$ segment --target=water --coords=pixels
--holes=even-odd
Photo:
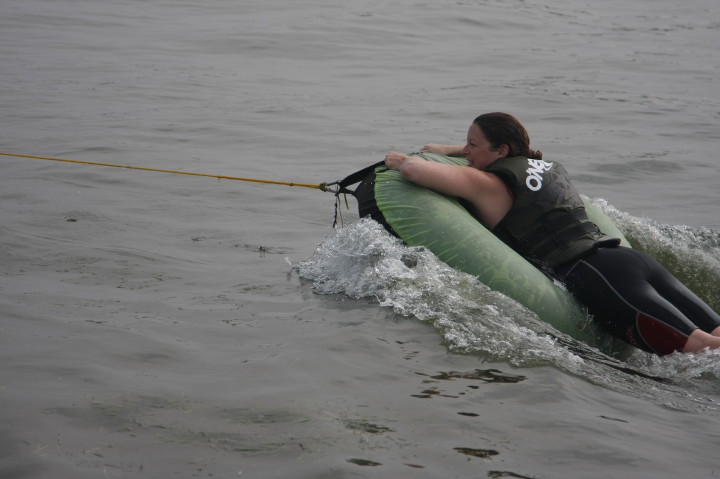
[[[1,240],[0,475],[5,478],[86,477],[536,477],[712,477],[718,470],[720,375],[718,354],[613,357],[549,332],[531,313],[422,252],[404,247],[350,210],[343,212],[344,228],[332,230],[334,197],[314,190],[0,156]],[[717,309],[720,262],[716,148],[720,119],[717,84],[720,5],[713,1],[556,2],[546,5],[520,1],[360,2],[150,1],[29,0],[3,3],[0,21],[0,152],[313,184],[336,180],[383,157],[386,150],[414,151],[427,142],[461,142],[474,115],[498,109],[516,114],[530,131],[533,147],[566,164],[581,192],[597,199],[637,246],[653,253]]]

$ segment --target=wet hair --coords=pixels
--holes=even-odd
[[[473,123],[479,127],[494,150],[505,144],[509,149],[507,157],[520,156],[541,160],[542,158],[542,152],[533,150],[529,148],[530,141],[527,132],[522,124],[513,116],[509,114],[500,112],[493,112],[484,114],[477,117]]]

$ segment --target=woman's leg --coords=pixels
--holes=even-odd
[[[606,248],[578,262],[566,275],[567,286],[580,301],[586,304],[596,320],[616,336],[637,347],[660,355],[669,354],[675,351],[697,351],[705,347],[720,348],[719,336],[711,336],[708,332],[718,327],[703,331],[670,301],[663,297],[649,282],[649,278],[657,274],[657,268],[665,269],[649,260],[646,254],[627,248]],[[716,315],[708,319],[707,325],[718,319]]]
[[[720,315],[710,308],[704,301],[678,280],[658,262],[647,254],[635,252],[647,264],[649,272],[648,281],[657,292],[677,308],[694,324],[703,331],[714,336],[720,336]]]
[[[682,351],[687,352],[697,352],[706,348],[713,349],[720,349],[720,316],[683,284],[678,280],[653,258],[643,253],[642,256],[651,271],[649,282],[658,292],[661,296],[669,301],[699,328],[691,333]]]

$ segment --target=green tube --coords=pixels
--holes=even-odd
[[[462,207],[456,199],[413,184],[403,179],[397,170],[377,171],[375,183],[375,200],[386,221],[406,244],[413,246],[424,246],[449,266],[475,276],[485,285],[515,300],[537,314],[539,318],[553,326],[556,330],[589,343],[596,343],[599,335],[603,336],[596,327],[587,321],[587,315],[574,297],[497,238]],[[584,196],[589,218],[607,234],[620,237],[625,245],[630,245],[612,221]],[[418,155],[429,161],[460,165],[467,164],[465,159],[424,153]]]

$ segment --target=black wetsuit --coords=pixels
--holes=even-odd
[[[594,253],[574,263],[562,277],[568,288],[609,332],[636,347],[662,355],[668,354],[682,349],[691,333],[698,328],[709,333],[720,325],[720,316],[672,275],[652,257],[640,251],[623,247],[599,249]]]
[[[504,181],[513,196],[513,205],[508,213],[493,231],[511,247],[542,269],[564,282],[570,291],[587,306],[594,319],[612,334],[638,348],[661,355],[669,354],[683,348],[689,335],[698,328],[709,333],[720,325],[720,316],[674,277],[653,258],[638,250],[617,246],[618,242],[587,226],[588,219],[583,207],[579,207],[579,197],[562,165],[517,157],[499,159],[487,167],[486,171],[496,174]]]

